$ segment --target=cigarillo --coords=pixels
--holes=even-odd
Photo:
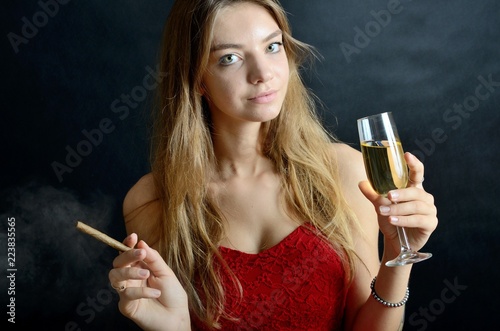
[[[124,252],[130,250],[131,248],[118,241],[99,231],[87,225],[80,221],[77,221],[76,228],[82,232],[92,236],[102,242],[122,252]]]

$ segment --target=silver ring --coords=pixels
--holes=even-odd
[[[115,285],[111,284],[111,287],[114,289],[118,292],[122,292],[126,289],[125,285],[117,286],[113,286]]]
[[[421,180],[422,181],[414,181],[411,179],[409,179],[410,182],[414,184],[420,184],[424,182],[425,178],[423,176]]]

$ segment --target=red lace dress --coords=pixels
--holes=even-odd
[[[345,274],[338,255],[331,246],[318,236],[312,228],[307,226],[300,226],[278,244],[258,254],[249,254],[223,247],[219,249],[231,269],[239,280],[243,289],[243,297],[241,302],[238,293],[234,286],[226,286],[226,309],[241,320],[238,321],[222,320],[222,330],[267,330],[271,331],[288,330],[292,331],[305,330],[341,330],[341,326],[346,297]],[[228,275],[223,275],[223,283],[227,285],[232,284]],[[209,330],[194,321],[195,330]]]

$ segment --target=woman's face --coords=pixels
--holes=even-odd
[[[289,74],[288,60],[282,44],[283,40],[281,31],[272,16],[263,7],[246,2],[226,7],[217,17],[214,28],[214,35],[208,67],[203,76],[203,93],[208,101],[212,116],[212,120],[216,128],[222,125],[228,127],[250,122],[263,122],[271,120],[279,114],[287,89]]]

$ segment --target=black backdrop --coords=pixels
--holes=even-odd
[[[108,286],[107,276],[115,251],[74,230],[74,220],[79,218],[117,238],[123,238],[125,233],[120,211],[122,199],[128,188],[148,170],[146,121],[151,89],[159,77],[156,68],[156,55],[160,33],[172,1],[83,1],[57,0],[25,1],[3,0],[1,6],[2,45],[1,132],[1,229],[0,234],[2,322],[12,327],[46,330],[133,330],[138,329],[117,311],[117,296]],[[425,250],[434,253],[434,258],[414,266],[410,282],[411,294],[407,309],[405,330],[496,330],[495,308],[500,288],[498,259],[500,231],[498,130],[500,97],[500,3],[495,0],[427,0],[313,1],[283,0],[296,37],[317,47],[324,58],[304,75],[308,85],[324,103],[322,114],[326,126],[342,140],[357,147],[356,118],[386,110],[394,113],[406,150],[413,151],[426,164],[425,187],[435,196],[440,224]],[[7,236],[14,228],[16,236],[15,265],[8,267]],[[8,323],[9,313],[14,310],[16,324]],[[14,298],[15,308],[6,307]]]

